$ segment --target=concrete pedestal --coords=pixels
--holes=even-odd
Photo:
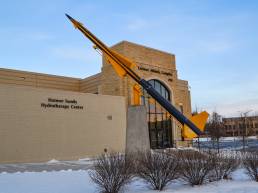
[[[127,121],[126,140],[126,152],[130,152],[143,151],[150,150],[149,134],[147,121],[146,110],[145,106],[140,105],[142,106],[130,106],[128,107],[127,116]]]

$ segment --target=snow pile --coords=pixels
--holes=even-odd
[[[54,164],[59,163],[59,161],[55,159],[53,159],[47,162],[49,164]]]

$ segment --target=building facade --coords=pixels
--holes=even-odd
[[[66,77],[7,69],[0,69],[0,123],[0,154],[4,156],[0,162],[16,162],[39,161],[55,158],[60,159],[71,159],[97,155],[107,150],[124,151],[126,142],[126,109],[133,104],[133,87],[135,83],[130,77],[121,78],[116,73],[111,65],[103,58],[103,65],[100,73],[83,79]],[[133,60],[137,65],[134,69],[141,77],[149,81],[159,93],[167,99],[187,116],[191,116],[191,103],[188,82],[178,78],[175,59],[175,55],[126,41],[122,41],[111,48],[117,52]],[[180,125],[158,104],[142,90],[141,104],[145,106],[149,137],[150,148],[167,148],[182,145],[178,142],[182,140],[182,130]]]
[[[179,79],[177,73],[175,55],[151,48],[125,41],[123,41],[111,47],[112,49],[134,61],[137,66],[134,70],[143,78],[149,81],[156,89],[160,93],[188,117],[191,117],[191,104],[189,87],[187,81]],[[172,120],[171,116],[158,104],[149,97],[146,92],[143,92],[141,103],[146,106],[150,137],[150,143],[152,148],[163,148],[175,146],[182,140],[182,130],[181,125]],[[129,77],[121,78],[117,75],[112,66],[105,61],[103,57],[103,63],[102,72],[99,76],[100,80],[99,93],[101,94],[125,96],[127,105],[133,105],[133,88],[135,81]]]
[[[251,116],[247,117],[241,117],[223,118],[222,120],[225,127],[225,132],[226,136],[244,136],[242,135],[249,136],[258,135],[258,116]]]
[[[109,96],[52,89],[0,84],[0,156],[0,163],[31,162],[35,162],[48,161],[53,159],[62,160],[73,160],[88,157],[93,157],[105,152],[115,151],[124,152],[125,148],[126,132],[126,111],[124,98],[119,96]]]

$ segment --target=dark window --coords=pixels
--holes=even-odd
[[[141,99],[141,103],[145,105],[146,105],[147,111],[147,115],[150,139],[150,145],[152,149],[165,148],[171,147],[173,146],[172,139],[172,127],[171,118],[170,114],[157,103],[153,98],[149,96],[145,90],[144,89],[143,94],[143,95]],[[158,92],[165,98],[170,101],[170,97],[169,90],[160,81],[156,80],[152,80],[148,81],[155,89]]]
[[[183,105],[181,103],[180,105],[180,109],[181,113],[184,113]]]

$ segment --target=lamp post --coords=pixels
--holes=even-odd
[[[248,113],[252,111],[253,110],[247,110],[249,111],[241,112],[240,113],[242,121],[242,138],[243,150],[245,153],[245,137],[247,134],[247,127],[246,120]]]

